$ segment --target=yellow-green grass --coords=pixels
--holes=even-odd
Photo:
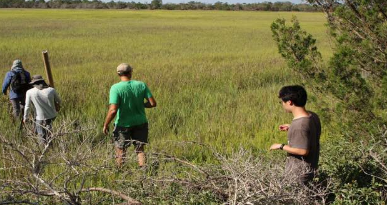
[[[271,36],[270,25],[277,18],[285,18],[290,20],[293,15],[297,16],[303,28],[315,36],[324,58],[330,57],[331,44],[326,31],[325,16],[321,13],[206,11],[143,11],[121,10],[44,10],[22,9],[2,9],[0,13],[0,75],[4,76],[9,69],[14,59],[21,59],[25,67],[33,74],[44,74],[41,51],[48,49],[56,87],[63,100],[63,108],[56,122],[57,125],[65,118],[77,119],[81,122],[97,121],[96,130],[102,130],[102,125],[108,106],[108,94],[111,85],[119,80],[115,72],[116,66],[125,61],[134,67],[134,79],[141,80],[148,84],[158,103],[158,108],[147,110],[150,127],[150,147],[156,150],[165,150],[183,154],[192,159],[205,157],[200,149],[187,149],[171,148],[176,141],[196,141],[210,144],[221,150],[228,152],[240,145],[249,149],[267,150],[272,142],[286,142],[286,134],[278,131],[277,125],[290,122],[292,117],[284,112],[278,101],[277,94],[282,85],[301,83],[283,61]],[[1,108],[1,130],[10,129],[12,125],[8,119],[6,99],[2,99]],[[307,107],[313,110],[313,101]],[[110,141],[102,136],[101,140]]]

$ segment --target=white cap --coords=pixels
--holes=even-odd
[[[120,63],[122,64],[118,65],[117,69],[117,73],[121,74],[124,73],[131,73],[133,69],[132,68],[129,64],[125,63]]]

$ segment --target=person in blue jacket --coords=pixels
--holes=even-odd
[[[12,105],[12,113],[15,118],[19,118],[22,110],[23,110],[25,102],[25,98],[27,90],[31,87],[29,84],[31,80],[30,73],[24,69],[21,60],[16,60],[14,61],[10,71],[6,73],[2,86],[2,94],[7,95],[8,88],[9,90],[9,98]]]

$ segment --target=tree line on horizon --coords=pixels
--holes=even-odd
[[[192,1],[185,3],[167,3],[163,4],[162,0],[153,0],[149,3],[144,3],[132,1],[131,2],[115,1],[105,2],[98,0],[47,0],[49,1],[41,0],[0,0],[0,8],[43,8],[47,9],[51,8],[60,9],[133,9],[137,10],[144,9],[155,10],[153,9],[174,10],[231,10],[235,11],[239,10],[254,11],[302,11],[311,12],[322,11],[317,7],[306,3],[296,4],[289,2],[279,2],[271,3],[273,2],[253,3],[241,3],[231,4],[219,1],[213,4],[199,2],[197,1]]]

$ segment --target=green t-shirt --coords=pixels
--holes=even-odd
[[[129,81],[123,81],[113,85],[110,90],[110,94],[109,103],[118,105],[118,110],[115,122],[116,126],[125,127],[130,127],[142,124],[147,123],[144,104],[144,99],[152,97],[152,95],[149,89],[145,83],[140,81],[131,80]]]

